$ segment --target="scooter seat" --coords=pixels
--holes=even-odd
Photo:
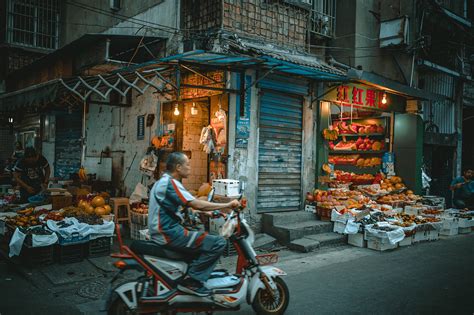
[[[131,243],[130,248],[134,253],[141,255],[146,255],[174,260],[184,261],[189,262],[196,258],[196,256],[199,254],[191,252],[179,251],[172,249],[166,247],[155,243],[151,241],[140,240],[136,240]]]

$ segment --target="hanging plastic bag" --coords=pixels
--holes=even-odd
[[[222,227],[221,231],[220,232],[221,236],[227,239],[232,235],[235,229],[237,224],[237,219],[235,215],[234,217],[234,212],[230,213],[232,214],[229,214],[226,221]]]
[[[144,185],[142,183],[138,183],[135,188],[129,199],[130,203],[131,204],[135,203],[140,202],[144,199],[148,199],[148,188]]]
[[[145,155],[145,157],[141,159],[140,166],[140,171],[144,173],[145,175],[149,176],[153,176],[153,175],[158,163],[158,159],[156,155],[152,152],[149,152],[151,153]]]
[[[13,235],[9,244],[9,249],[10,247],[9,253],[9,257],[18,256],[21,252],[22,247],[25,239],[26,238],[26,234],[19,230],[17,227]]]

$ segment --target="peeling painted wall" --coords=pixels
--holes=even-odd
[[[139,165],[140,161],[145,154],[151,139],[155,134],[159,117],[159,107],[160,101],[152,89],[148,89],[143,95],[138,95],[134,92],[132,98],[132,106],[124,108],[101,105],[90,105],[87,115],[86,126],[86,157],[100,157],[101,151],[107,150],[107,148],[111,151],[126,151],[124,152],[114,152],[110,153],[112,160],[112,180],[115,186],[119,186],[126,174],[124,185],[125,190],[123,195],[130,195],[137,183],[141,181],[142,175],[139,169]],[[137,140],[137,116],[154,114],[155,118],[152,126],[145,128],[144,140]]]

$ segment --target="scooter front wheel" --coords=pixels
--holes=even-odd
[[[284,280],[279,277],[273,279],[276,285],[277,289],[274,293],[274,298],[272,295],[267,289],[259,289],[256,294],[255,298],[252,304],[252,308],[257,314],[268,315],[279,315],[284,314],[288,306],[289,302],[289,290]]]

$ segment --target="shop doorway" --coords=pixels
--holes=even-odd
[[[258,187],[257,212],[295,211],[301,209],[302,173],[302,139],[303,117],[303,98],[300,96],[268,90],[262,90],[259,113],[259,130]]]
[[[175,102],[164,103],[162,110],[161,134],[170,134],[174,143],[169,151],[183,151],[190,159],[192,172],[190,176],[183,180],[183,185],[191,191],[198,190],[203,183],[210,182],[214,179],[222,178],[226,178],[227,174],[227,163],[228,111],[228,95],[212,95],[214,96],[191,99]],[[206,128],[213,130],[213,146],[209,148],[202,144],[201,141]],[[160,156],[160,171],[163,171],[165,167],[166,156]],[[224,113],[220,122],[217,116],[219,112]]]

